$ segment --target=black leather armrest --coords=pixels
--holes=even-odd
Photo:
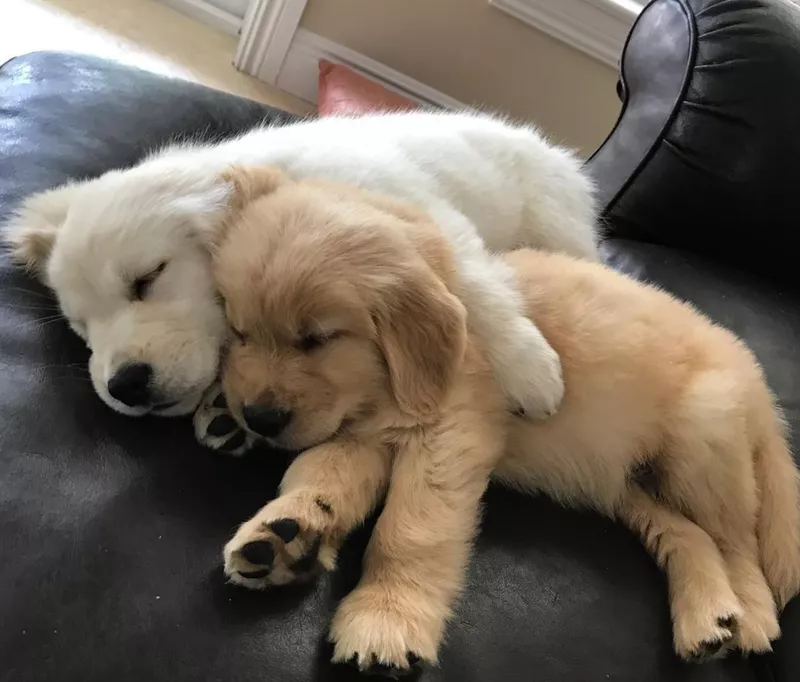
[[[624,106],[616,128],[587,164],[597,181],[609,231],[616,236],[687,249],[796,285],[795,264],[798,183],[797,168],[800,146],[800,8],[784,0],[655,0],[643,11],[629,37],[622,60],[621,81]]]

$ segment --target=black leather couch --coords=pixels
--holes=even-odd
[[[353,670],[328,666],[327,623],[335,603],[354,583],[368,530],[355,534],[342,554],[340,571],[305,588],[256,595],[223,584],[219,551],[234,527],[273,495],[285,462],[272,452],[234,461],[202,450],[194,443],[189,422],[178,420],[131,420],[110,412],[94,395],[83,366],[87,355],[81,343],[56,316],[51,297],[3,256],[0,260],[0,680],[12,682],[288,682],[354,679]],[[588,164],[598,183],[609,234],[604,247],[610,264],[675,292],[746,338],[762,362],[796,432],[800,423],[800,301],[795,253],[800,179],[800,11],[784,0],[657,0],[641,15],[625,50],[620,89],[624,105],[618,125]],[[606,682],[800,680],[800,599],[791,603],[783,618],[784,637],[771,656],[690,666],[673,656],[665,580],[637,541],[621,527],[592,515],[563,510],[548,501],[491,489],[466,595],[450,628],[439,669],[425,672],[424,679],[454,682]],[[151,147],[175,135],[223,136],[267,118],[292,117],[228,95],[87,57],[42,52],[14,59],[0,69],[0,220],[28,193],[135,161]]]

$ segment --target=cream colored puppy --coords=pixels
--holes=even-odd
[[[225,548],[225,571],[232,581],[255,589],[307,578],[317,565],[332,570],[340,542],[386,494],[386,501],[367,550],[361,582],[337,609],[331,628],[335,659],[400,675],[422,661],[435,662],[444,627],[459,593],[479,519],[480,501],[491,475],[513,487],[544,492],[566,505],[588,506],[623,522],[638,534],[668,577],[676,652],[687,660],[704,660],[736,647],[745,652],[766,651],[779,635],[777,612],[800,588],[800,491],[797,473],[784,438],[782,421],[756,359],[738,339],[665,293],[586,261],[525,250],[508,256],[529,314],[562,358],[567,390],[560,413],[539,424],[509,415],[478,337],[467,332],[465,308],[455,296],[457,271],[447,242],[424,212],[361,191],[323,183],[291,181],[276,170],[235,170],[236,212],[214,257],[214,269],[234,337],[223,363],[223,382],[233,413],[242,424],[281,446],[305,450],[286,471],[279,496],[243,525]],[[656,488],[640,484],[645,470]]]

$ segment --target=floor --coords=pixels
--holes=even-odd
[[[162,74],[194,81],[298,113],[309,112],[311,105],[291,95],[237,71],[231,64],[238,39],[183,15],[155,0],[0,0],[0,64],[20,54],[42,50],[72,51],[92,54],[119,61]]]

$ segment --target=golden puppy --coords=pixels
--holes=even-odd
[[[240,528],[224,550],[225,570],[231,580],[254,589],[305,578],[317,564],[332,570],[340,540],[366,517],[386,491],[386,501],[367,550],[361,582],[336,610],[331,629],[335,661],[354,661],[363,671],[378,666],[399,675],[420,661],[435,662],[445,623],[461,585],[479,518],[480,500],[491,475],[516,488],[544,491],[565,504],[589,506],[633,528],[668,576],[676,653],[692,661],[718,656],[736,645],[746,652],[767,650],[779,633],[777,612],[800,588],[800,485],[784,438],[782,421],[756,360],[740,341],[668,295],[592,263],[526,250],[509,255],[531,315],[561,357],[568,387],[560,413],[542,423],[509,416],[479,345],[466,331],[464,308],[450,292],[456,276],[446,242],[424,213],[388,200],[330,184],[294,181],[271,169],[238,169],[231,173],[239,202],[214,259],[215,274],[234,336],[223,365],[223,383],[233,413],[244,426],[279,445],[306,450],[286,471],[280,495]],[[657,482],[656,489],[639,483],[644,470]]]

